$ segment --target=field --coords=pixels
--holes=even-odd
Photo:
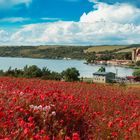
[[[117,52],[118,53],[127,52],[131,52],[135,49],[133,48],[127,48],[129,49],[124,49]]]
[[[123,45],[125,46],[121,45],[123,46],[119,45],[116,45],[112,46],[98,46],[90,47],[83,52],[87,53],[96,52],[96,53],[106,51],[110,51],[122,49],[128,47],[128,46]]]
[[[15,78],[1,77],[0,80],[0,139],[5,140],[73,140],[140,140],[140,87],[135,88],[131,87],[126,87],[105,85],[101,85],[82,83],[57,82],[55,81],[46,81],[35,79],[25,79]]]
[[[112,51],[112,53],[121,53],[130,52],[134,49],[132,48],[140,47],[140,45],[114,45],[90,46],[74,46],[54,45],[46,45],[42,46],[0,46],[0,56],[3,57],[21,57],[36,58],[40,58],[57,59],[69,58],[74,59],[87,59],[90,55],[89,53],[95,52],[97,53],[101,52],[103,53],[106,51]]]
[[[0,56],[3,57],[20,57],[37,58],[41,58],[58,59],[62,59],[66,57],[68,58],[77,59],[84,59],[86,56],[86,54],[84,54],[84,50],[88,48],[88,46],[81,46],[83,47],[77,46],[67,46],[51,45],[47,45],[45,46],[6,46],[0,47]]]

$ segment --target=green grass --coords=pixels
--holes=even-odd
[[[127,48],[129,49],[125,49],[118,51],[117,52],[117,53],[130,52],[132,52],[134,48]]]
[[[129,46],[123,45],[110,45],[112,46],[109,45],[107,46],[97,46],[91,47],[85,50],[84,52],[86,53],[97,52],[95,53],[106,51],[110,51],[122,49],[127,47]]]

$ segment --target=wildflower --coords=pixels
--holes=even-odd
[[[34,106],[33,110],[34,108],[34,110],[38,110],[38,106]]]
[[[129,140],[129,137],[127,136],[125,136],[125,140]]]
[[[73,133],[72,136],[72,140],[80,140],[79,134],[77,133]]]
[[[41,112],[42,108],[42,105],[39,105],[38,107],[38,111],[39,109]]]
[[[22,92],[19,93],[21,96],[25,94]]]
[[[71,138],[67,136],[66,135],[65,140],[71,140]]]
[[[114,137],[116,137],[118,135],[117,132],[113,132],[110,134]]]
[[[49,112],[51,108],[50,106],[45,106],[44,108],[43,106],[43,111],[45,111]]]
[[[24,134],[27,135],[29,131],[29,129],[27,128],[24,129]]]
[[[33,117],[29,117],[28,120],[30,122],[34,121],[33,120]]]
[[[34,109],[34,105],[30,105],[28,106],[32,109]]]
[[[52,116],[56,116],[56,112],[54,111],[50,114],[52,114]]]
[[[11,140],[9,138],[5,138],[2,140]]]
[[[108,126],[110,129],[113,125],[113,122],[109,121],[111,122],[108,122]]]
[[[37,140],[41,139],[41,136],[38,134],[37,133],[34,137],[35,140]]]
[[[121,120],[119,124],[120,129],[121,128],[124,127],[124,122]]]
[[[52,140],[48,137],[50,136],[44,136],[44,140]]]

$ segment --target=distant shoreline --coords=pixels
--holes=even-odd
[[[96,65],[105,66],[113,66],[116,67],[114,66],[118,67],[129,68],[133,69],[137,69],[137,68],[125,65],[119,65],[107,64],[103,64],[89,63],[85,61],[87,60],[81,59],[71,59],[57,58],[43,58],[37,57],[39,58],[33,57],[17,57],[13,56],[15,57],[9,56],[0,56],[2,58],[19,58],[32,59],[40,59],[44,60],[42,59],[46,60],[44,59],[49,60],[58,60],[71,61],[78,60],[79,61],[83,61],[83,64],[90,65],[94,65],[98,66]]]
[[[43,67],[47,67],[49,70],[53,71],[60,72],[68,68],[74,67],[79,70],[81,77],[92,77],[92,74],[97,71],[98,71],[99,67],[101,67],[101,65],[88,65],[84,64],[85,60],[80,59],[82,60],[73,59],[69,60],[59,59],[46,59],[38,58],[40,59],[34,58],[12,57],[0,57],[0,60],[1,64],[0,69],[5,70],[7,70],[11,65],[11,68],[22,68],[26,66],[27,65],[36,65],[41,68]],[[133,71],[131,68],[117,67],[117,68],[119,71],[121,77],[128,75],[131,75]],[[114,66],[107,66],[107,71],[117,72],[116,71]],[[126,69],[128,74],[125,74]]]
[[[94,65],[107,66],[113,66],[116,67],[114,66],[118,67],[129,68],[136,69],[133,67],[131,67],[127,65],[119,65],[107,64],[102,64],[90,63],[85,63],[87,62],[83,63],[89,65]]]

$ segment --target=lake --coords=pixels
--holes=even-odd
[[[0,57],[0,69],[5,71],[6,69],[7,71],[10,66],[13,68],[22,68],[26,65],[36,65],[41,68],[43,67],[47,67],[48,69],[52,71],[61,72],[66,69],[72,67],[74,67],[79,70],[81,78],[82,77],[92,77],[92,74],[98,70],[101,66],[102,65],[90,65],[84,64],[84,60],[59,60],[45,59],[41,59],[23,58],[18,58],[4,57]],[[105,66],[107,72],[112,72],[116,73],[116,71],[118,71],[118,75],[119,77],[132,76],[133,70],[133,69],[121,67],[111,66]]]

